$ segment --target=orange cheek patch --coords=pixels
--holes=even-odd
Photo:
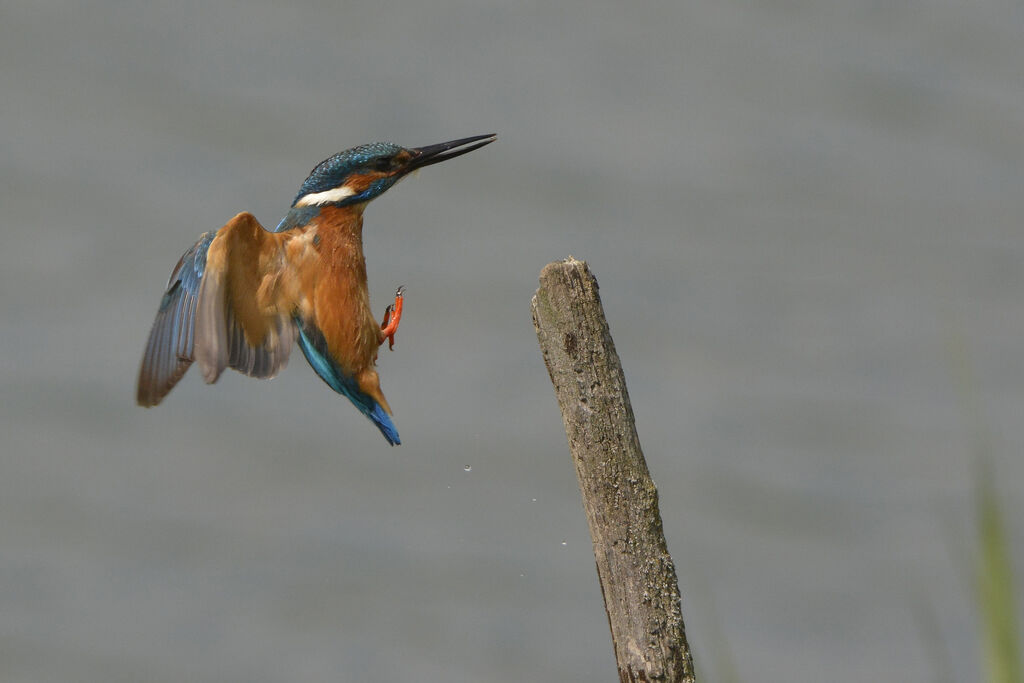
[[[345,185],[353,190],[353,195],[357,195],[365,191],[376,181],[389,176],[389,174],[381,172],[369,172],[364,174],[352,176]]]

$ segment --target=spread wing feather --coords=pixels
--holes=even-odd
[[[276,260],[265,256],[278,249],[277,243],[250,213],[240,213],[216,233],[205,233],[182,257],[170,278],[146,346],[139,376],[137,398],[139,405],[156,406],[181,378],[194,361],[199,362],[205,381],[214,383],[226,366],[257,378],[274,377],[286,364],[298,331],[290,316],[261,310],[256,301],[258,284],[265,274],[259,269]]]
[[[171,274],[147,342],[139,375],[137,394],[138,404],[149,407],[157,405],[186,372],[193,359],[194,329],[194,316],[195,306],[206,264],[206,254],[215,233],[209,232],[204,234],[181,258]]]

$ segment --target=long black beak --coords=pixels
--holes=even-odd
[[[407,173],[420,168],[454,158],[480,148],[496,140],[496,134],[484,134],[450,141],[433,145],[410,149],[414,155],[407,165],[403,172]]]

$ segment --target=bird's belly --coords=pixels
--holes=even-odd
[[[275,273],[268,273],[261,288],[261,304],[278,312],[297,317],[306,325],[313,323],[323,336],[333,359],[348,376],[356,376],[375,364],[380,341],[380,328],[371,312],[363,257],[360,250],[354,253],[329,239],[317,239],[317,230],[313,228],[303,233],[292,237],[283,245],[281,269]]]
[[[329,273],[317,283],[312,296],[313,319],[325,338],[330,354],[346,374],[354,376],[375,364],[380,341],[380,329],[370,311],[368,292],[365,285],[346,277]]]

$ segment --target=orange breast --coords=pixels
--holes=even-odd
[[[310,279],[311,289],[305,289],[311,308],[312,318],[324,336],[330,353],[345,373],[351,376],[357,376],[374,365],[380,341],[379,327],[370,310],[365,261],[362,248],[362,211],[353,209],[328,207],[321,211],[316,224],[319,265],[317,275]]]

